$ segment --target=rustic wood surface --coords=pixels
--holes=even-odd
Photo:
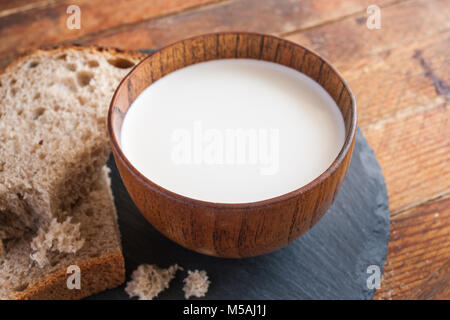
[[[129,49],[161,47],[176,40],[205,32],[234,30],[263,32],[282,36],[314,49],[339,69],[354,91],[359,106],[359,124],[375,151],[386,178],[392,218],[391,235],[387,261],[382,284],[375,297],[379,299],[433,298],[450,299],[449,289],[450,285],[448,266],[450,257],[450,115],[449,107],[450,91],[450,0],[238,0],[164,0],[138,0],[109,2],[105,0],[75,1],[53,0],[12,1],[0,0],[0,67],[4,67],[17,55],[32,48],[63,43],[92,43]],[[69,4],[78,4],[81,9],[81,30],[66,29],[66,9]],[[381,7],[381,30],[369,30],[366,26],[366,9],[372,3]]]

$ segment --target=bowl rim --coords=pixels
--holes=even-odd
[[[254,32],[228,31],[230,32],[217,32],[207,33],[185,38],[172,43],[158,49],[143,59],[137,64],[131,70],[120,82],[113,95],[109,106],[107,118],[107,127],[112,149],[116,156],[120,158],[134,177],[138,179],[148,187],[154,191],[174,200],[194,206],[206,207],[225,210],[234,209],[242,209],[259,208],[268,206],[294,198],[311,190],[328,178],[333,173],[338,169],[346,156],[349,152],[356,134],[357,124],[357,109],[356,100],[353,93],[347,83],[339,72],[325,59],[314,51],[292,41],[272,35]],[[213,202],[209,201],[201,200],[185,196],[169,190],[152,181],[146,177],[136,169],[123,153],[113,129],[112,117],[114,104],[118,93],[125,83],[145,61],[151,58],[154,54],[167,49],[184,41],[198,39],[208,36],[231,35],[243,35],[241,34],[259,36],[265,38],[269,38],[288,43],[294,46],[298,47],[315,56],[328,66],[336,75],[343,85],[343,89],[347,90],[351,99],[351,111],[352,116],[350,126],[350,130],[338,155],[328,168],[313,180],[306,184],[294,190],[275,197],[252,202],[232,203]]]

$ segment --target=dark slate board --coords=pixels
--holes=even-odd
[[[378,265],[382,271],[386,255],[389,232],[389,215],[387,194],[383,176],[374,153],[359,129],[350,167],[342,187],[334,203],[324,217],[306,234],[285,248],[263,256],[238,260],[209,257],[188,250],[167,239],[152,227],[136,208],[123,185],[112,157],[108,164],[112,169],[112,183],[122,236],[123,249],[125,258],[127,281],[133,270],[142,263],[155,264],[164,268],[176,262],[187,270],[200,269],[206,270],[212,282],[206,299],[372,299],[375,289],[369,290],[366,283],[368,277],[367,270],[368,265]],[[177,274],[169,289],[160,294],[159,299],[183,299],[182,280],[186,275],[185,271]],[[89,299],[128,299],[123,286],[93,296]]]

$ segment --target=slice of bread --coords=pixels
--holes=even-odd
[[[0,77],[0,240],[20,237],[25,232],[30,229],[36,231],[40,224],[49,222],[54,218],[60,219],[60,213],[67,211],[81,198],[89,193],[89,189],[98,178],[102,167],[106,161],[110,151],[106,127],[107,110],[114,91],[120,81],[144,55],[134,52],[124,52],[112,49],[70,46],[46,50],[37,50],[13,62]]]
[[[66,253],[56,250],[47,252],[48,263],[42,268],[34,261],[30,259],[30,255],[33,251],[31,245],[35,233],[27,232],[21,239],[10,239],[5,241],[5,254],[0,257],[0,299],[79,299],[104,290],[115,287],[123,283],[125,274],[124,267],[124,261],[121,251],[121,245],[114,203],[106,171],[104,171],[86,198],[78,203],[71,212],[72,222],[80,225],[80,234],[86,243],[75,253]],[[67,279],[71,274],[67,274],[67,268],[72,265],[77,265],[81,272],[81,289],[67,289]]]

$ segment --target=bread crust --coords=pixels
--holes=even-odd
[[[65,44],[65,45],[43,48],[31,49],[18,56],[12,61],[7,65],[1,73],[6,73],[10,71],[18,64],[32,55],[41,53],[56,53],[60,52],[62,53],[65,51],[70,50],[89,51],[95,53],[99,53],[106,52],[119,57],[133,59],[137,59],[141,60],[147,56],[147,55],[140,52],[131,50],[129,51],[116,48],[93,45],[84,46],[75,44]]]
[[[114,288],[122,284],[125,280],[125,268],[124,259],[120,250],[119,251],[95,258],[87,259],[82,261],[77,264],[81,271],[81,289],[68,289],[66,282],[69,275],[66,270],[62,269],[52,274],[36,283],[31,287],[11,297],[10,300],[70,300],[81,299],[108,289]]]

